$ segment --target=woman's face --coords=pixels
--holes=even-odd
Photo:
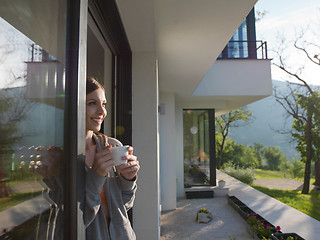
[[[86,130],[89,131],[94,131],[96,132],[100,130],[101,126],[102,123],[107,114],[106,105],[106,101],[105,92],[100,88],[97,89],[86,96]]]

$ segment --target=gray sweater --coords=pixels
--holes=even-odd
[[[93,172],[90,168],[86,168],[86,193],[85,191],[86,200],[84,218],[86,229],[86,240],[92,240],[108,239],[117,240],[130,240],[137,239],[128,218],[127,212],[133,205],[136,189],[136,181],[129,181],[123,178],[117,171],[115,166],[108,174],[105,178]],[[108,226],[105,215],[100,205],[101,203],[100,194],[103,185],[107,201],[108,209],[110,217],[110,225]],[[94,135],[97,146],[97,152],[101,151],[102,147],[104,146],[104,138],[100,135]],[[122,146],[121,142],[113,138],[108,138],[108,144],[115,146]]]
[[[97,174],[86,166],[85,169],[85,196],[84,203],[79,204],[83,210],[84,222],[86,229],[86,240],[135,240],[136,237],[128,217],[127,212],[133,205],[137,186],[135,181],[129,181],[123,178],[117,171],[115,167],[104,177]],[[49,186],[49,196],[51,203],[50,214],[45,235],[46,239],[59,240],[63,239],[63,186],[61,176],[49,179],[43,181]],[[105,197],[106,196],[110,221],[109,228],[108,226],[105,215],[101,207],[101,203],[100,194],[104,186]],[[106,144],[103,135],[93,135],[97,145],[97,152],[101,151],[102,147]],[[107,144],[114,146],[122,146],[121,142],[113,138],[107,138]]]

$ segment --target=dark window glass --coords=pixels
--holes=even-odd
[[[209,114],[208,110],[183,110],[183,121],[184,143],[184,182],[185,186],[204,185],[210,185],[210,155],[209,128]]]
[[[0,239],[62,239],[62,215],[56,218],[62,203],[63,178],[62,174],[64,142],[64,110],[65,88],[64,66],[65,46],[65,7],[62,1],[55,1],[28,0],[24,1],[4,1],[0,7],[0,139]]]
[[[244,20],[244,21],[237,30],[229,42],[227,46],[228,46],[228,57],[231,58],[248,58],[248,51],[247,32],[247,27],[246,20]]]

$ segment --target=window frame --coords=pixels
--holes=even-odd
[[[112,110],[115,119],[112,127],[113,131],[112,135],[126,144],[132,145],[132,54],[116,4],[115,0],[104,1],[100,0],[67,0],[66,54],[65,113],[64,133],[65,151],[65,174],[64,189],[66,194],[64,196],[64,239],[72,240],[81,239],[85,239],[85,227],[83,221],[83,212],[80,208],[85,199],[84,192],[84,178],[85,142],[84,136],[85,120],[80,116],[85,116],[85,100],[86,58],[87,13],[91,14],[113,54],[113,80],[112,90],[113,88],[112,100],[115,104]],[[120,135],[117,131],[117,126],[122,126],[125,130],[125,134]]]

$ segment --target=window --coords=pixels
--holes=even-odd
[[[27,0],[23,1],[4,1],[0,7],[0,126],[0,239],[44,239],[48,238],[73,240],[85,238],[81,207],[84,200],[84,135],[85,122],[83,117],[85,113],[84,103],[85,95],[85,75],[91,74],[103,81],[106,88],[113,92],[107,102],[113,105],[109,113],[111,117],[104,127],[106,133],[116,137],[126,144],[131,144],[131,51],[114,1],[91,0],[82,2],[63,0]],[[67,166],[64,170],[59,168],[49,176],[47,161],[53,160],[60,166]],[[85,59],[88,44],[88,66]],[[80,41],[88,36],[87,42]],[[87,10],[90,16],[87,22]],[[94,25],[90,17],[94,16]],[[95,50],[99,54],[95,58]],[[72,3],[72,8],[66,5]]]
[[[61,237],[63,233],[59,226],[63,226],[61,222],[54,231],[52,223],[57,215],[57,206],[62,204],[63,200],[63,162],[64,142],[65,62],[65,31],[66,27],[65,4],[58,1],[34,1],[31,6],[26,0],[18,4],[7,0],[0,8],[0,67],[0,133],[0,234],[2,239],[44,239],[56,231]],[[52,188],[54,184],[57,195],[53,193]]]
[[[217,59],[257,59],[257,50],[260,49],[258,54],[261,54],[260,58],[264,59],[266,56],[266,44],[261,41],[258,41],[259,47],[257,48],[255,28],[255,21],[254,10],[253,8],[247,17],[236,31],[222,52]]]
[[[214,110],[201,110],[189,109],[183,111],[183,123],[184,155],[184,183],[185,187],[200,185],[215,185],[215,157],[214,134]]]

